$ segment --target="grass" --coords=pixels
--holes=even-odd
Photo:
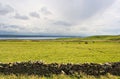
[[[28,75],[30,76],[26,75],[13,75],[15,74],[8,75],[0,74],[0,79],[120,79],[120,77],[119,76],[115,76],[108,74],[107,75],[98,77],[86,75],[77,76],[73,75],[75,76],[62,75],[64,74],[58,75],[53,75],[50,77],[43,77],[45,76],[41,77],[36,75]]]
[[[62,63],[79,63],[92,62],[96,63],[115,62],[120,62],[120,45],[119,36],[106,36],[108,37],[102,36],[92,36],[94,37],[78,38],[68,38],[53,40],[34,41],[26,40],[5,40],[7,41],[0,40],[0,62],[7,63],[12,62],[16,62],[21,61],[19,62],[26,61],[43,61],[47,63],[55,63],[53,62]],[[8,75],[0,74],[0,79],[79,79],[77,76],[58,75],[54,75],[50,77],[41,77],[33,75],[30,76],[26,75],[17,75],[19,76],[13,75]],[[120,77],[115,76],[108,74],[107,75],[98,77],[90,76],[86,75],[82,75],[80,79],[116,79],[120,79]],[[101,41],[95,41],[97,40],[103,40]],[[104,39],[102,38],[105,37]],[[104,40],[106,41],[103,41]]]
[[[36,61],[41,60],[47,63],[51,63],[55,62],[60,63],[81,63],[90,62],[99,63],[112,62],[116,62],[120,61],[120,44],[119,42],[115,42],[109,41],[110,42],[99,41],[94,43],[91,41],[88,42],[88,44],[85,44],[85,42],[75,42],[55,41],[41,41],[37,42],[29,41],[20,41],[22,42],[14,41],[0,41],[0,62],[8,63],[8,62],[25,61],[31,61],[29,60]]]

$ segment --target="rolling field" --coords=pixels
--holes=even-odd
[[[42,61],[46,63],[81,63],[90,62],[97,63],[116,62],[120,62],[120,41],[115,37],[116,38],[115,40],[113,39],[108,41],[101,40],[101,42],[98,38],[94,37],[90,37],[91,38],[76,38],[70,39],[72,38],[67,38],[55,40],[44,40],[40,41],[22,40],[8,40],[6,41],[0,40],[0,62],[5,63],[13,62],[32,61]],[[118,76],[114,76],[109,74],[104,76],[97,77],[85,75],[83,75],[79,78],[75,76],[59,75],[54,75],[50,77],[41,77],[34,75],[29,76],[27,75],[10,75],[0,74],[0,79],[120,79],[120,77]],[[99,41],[92,40],[93,38],[99,40]],[[81,39],[85,39],[83,40],[81,42]],[[115,41],[116,39],[118,40],[116,41]],[[89,41],[86,41],[87,40]]]
[[[81,42],[73,41],[75,42],[61,41],[37,41],[39,42],[31,41],[0,41],[0,62],[4,62],[5,63],[9,62],[26,61],[43,61],[47,63],[51,63],[55,62],[60,63],[79,63],[92,62],[99,63],[112,62],[116,62],[120,61],[120,42],[115,42],[111,41],[107,42],[101,41],[94,42],[90,41],[86,43],[87,42]]]

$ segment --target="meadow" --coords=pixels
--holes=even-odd
[[[109,41],[111,42],[97,41],[95,42],[91,41],[87,42],[87,45],[86,42],[66,41],[32,41],[13,41],[0,41],[0,62],[4,62],[5,63],[9,62],[26,61],[42,61],[48,63],[55,63],[53,62],[62,63],[81,63],[90,62],[99,63],[112,62],[116,62],[120,61],[120,44],[119,42],[115,42]]]
[[[76,38],[70,39],[72,38],[68,38],[53,40],[0,40],[0,62],[5,63],[14,62],[31,61],[41,61],[47,63],[84,63],[88,62],[89,63],[98,63],[115,62],[120,62],[120,42],[117,37],[114,41],[113,37],[112,40],[102,40],[96,39],[98,40],[93,40],[94,37],[84,39],[83,37],[82,39]],[[2,75],[1,73],[0,78],[1,79],[40,79],[48,79],[47,77],[29,76],[24,75],[20,76],[10,75]],[[76,79],[78,78],[74,77],[59,75],[61,76],[54,76],[50,78],[52,79]],[[106,77],[101,76],[100,79],[119,79],[119,78],[115,76],[110,75],[108,76],[104,76]],[[92,76],[84,76],[83,79],[99,79]],[[115,40],[117,39],[117,41]]]

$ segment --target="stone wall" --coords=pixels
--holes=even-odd
[[[0,63],[0,73],[7,74],[24,74],[33,75],[31,74],[38,75],[43,75],[45,76],[53,74],[64,74],[62,73],[69,75],[75,74],[75,73],[79,74],[80,73],[84,73],[90,75],[98,76],[100,75],[104,75],[108,73],[113,74],[111,75],[116,75],[120,76],[120,62],[110,63],[100,64],[92,63],[76,64],[56,64],[58,63],[45,64],[41,62],[19,62],[21,63],[15,62],[17,63],[7,63],[9,64]]]

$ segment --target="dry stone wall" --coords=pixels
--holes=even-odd
[[[63,74],[63,73],[68,75],[72,75],[76,73],[78,74],[80,73],[84,73],[88,75],[96,75],[94,76],[104,75],[108,73],[113,74],[111,75],[116,75],[120,76],[120,62],[109,63],[101,64],[92,63],[76,64],[56,64],[58,63],[45,64],[41,62],[37,62],[39,61],[35,62],[23,62],[17,63],[19,62],[13,63],[4,64],[6,63],[0,63],[0,73],[7,74],[24,74],[33,75],[31,74],[38,75],[42,75],[47,76],[53,74]]]

